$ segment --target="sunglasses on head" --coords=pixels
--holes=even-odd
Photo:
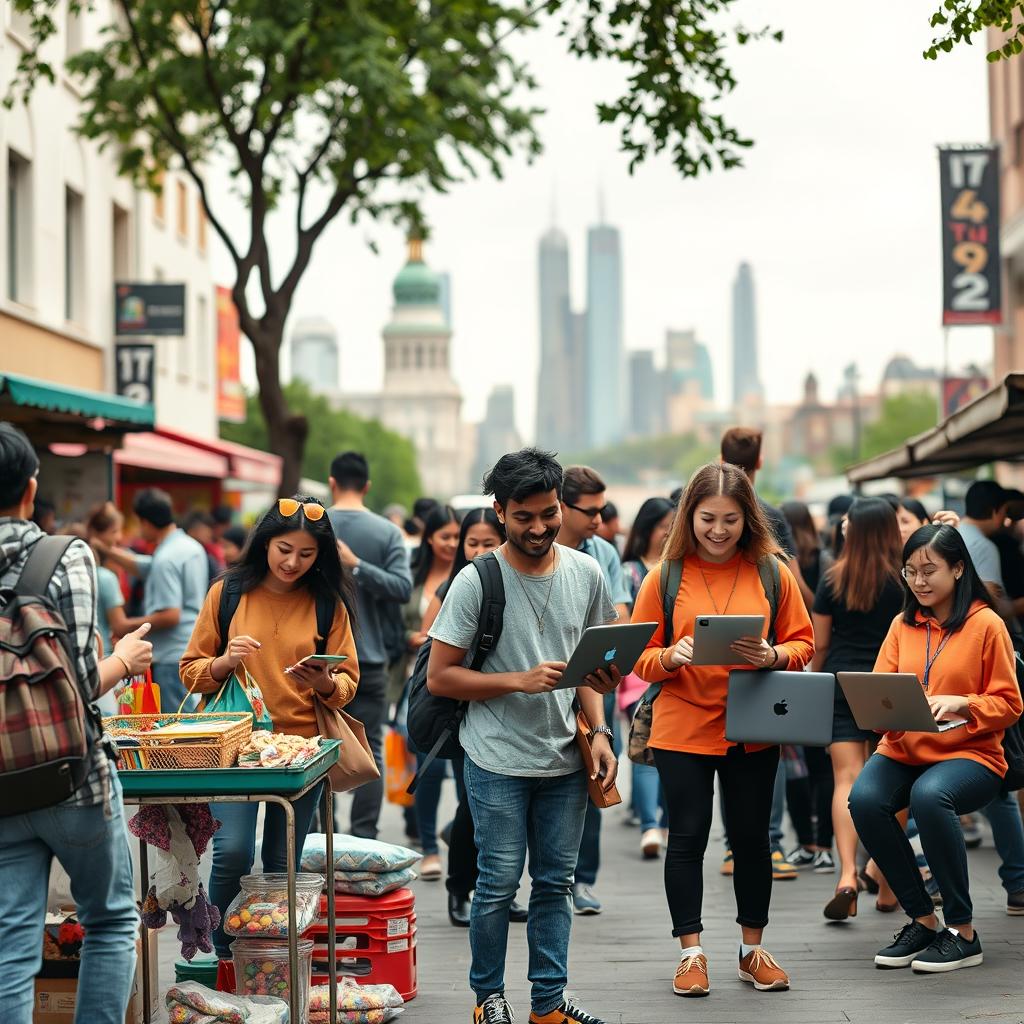
[[[301,503],[293,498],[280,498],[278,502],[278,510],[283,517],[288,518],[296,514],[301,507],[306,519],[310,521],[318,521],[322,519],[326,510],[321,504],[314,502]]]

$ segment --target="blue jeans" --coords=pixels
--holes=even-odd
[[[1015,793],[1000,795],[981,809],[991,826],[995,846],[1001,860],[999,875],[1004,888],[1010,894],[1024,891],[1024,827]]]
[[[588,796],[584,771],[557,777],[512,777],[486,771],[466,757],[464,775],[475,827],[479,871],[471,913],[470,938],[472,956],[470,982],[479,1005],[491,993],[503,993],[509,922],[508,909],[516,894],[528,851],[532,886],[527,927],[529,954],[528,976],[532,984],[532,1011],[541,1016],[561,1006],[567,981],[568,946],[572,921],[571,892]]]
[[[188,692],[181,680],[178,662],[171,663],[153,663],[151,667],[153,681],[160,687],[160,708],[163,713],[177,713]],[[187,713],[196,702],[194,695],[190,700],[189,705],[182,709]]]
[[[75,1024],[123,1024],[134,976],[138,926],[132,866],[119,781],[112,770],[109,803],[92,807],[61,805],[0,820],[0,1011],[4,1024],[33,1024],[34,978],[41,966],[44,926],[51,861],[55,856],[69,875],[78,918],[85,931],[81,959],[75,1016]]]
[[[443,781],[447,776],[448,761],[436,758],[421,778],[415,794],[415,812],[422,851],[425,856],[439,854],[437,835],[437,815]],[[418,769],[422,766],[425,756],[417,751],[415,756]]]
[[[960,757],[927,765],[906,765],[876,753],[871,756],[853,786],[849,806],[859,837],[891,886],[905,912],[913,919],[931,916],[934,907],[926,889],[910,841],[895,815],[908,806],[916,823],[926,859],[944,899],[945,924],[955,926],[972,922],[967,853],[958,817],[986,806],[998,793],[1002,780],[994,772],[974,761]]]
[[[214,835],[213,856],[209,886],[209,898],[220,910],[223,918],[227,909],[240,891],[240,878],[251,872],[255,861],[255,844],[259,803],[218,803],[210,805],[213,816],[222,822],[222,828]],[[276,804],[267,804],[262,845],[262,862],[264,873],[284,873],[287,869],[286,826],[283,808]],[[297,866],[322,790],[321,785],[294,802]],[[213,941],[218,958],[229,958],[232,937],[225,934],[221,925],[214,932]]]
[[[642,831],[660,827],[667,817],[665,811],[660,779],[656,768],[651,765],[632,763],[632,802],[635,814],[639,817]]]

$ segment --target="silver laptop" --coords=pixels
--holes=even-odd
[[[832,738],[835,677],[831,674],[796,671],[770,671],[734,670],[729,673],[725,736],[731,742],[825,746],[831,743]]]
[[[609,669],[612,664],[616,665],[624,676],[632,672],[637,660],[658,626],[657,622],[616,624],[591,627],[586,629],[571,656],[561,679],[554,689],[563,689],[581,686],[585,677],[599,669]]]
[[[929,707],[924,689],[917,676],[911,673],[875,673],[839,672],[837,678],[858,725],[862,729],[882,732],[903,731],[941,733],[967,724],[967,720],[959,717],[936,723]]]
[[[744,637],[761,637],[764,629],[764,615],[698,615],[694,623],[692,664],[703,666],[730,666],[744,663],[742,657],[731,649],[731,644]]]

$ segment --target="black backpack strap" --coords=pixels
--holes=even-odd
[[[219,637],[218,656],[223,655],[228,646],[230,625],[241,599],[241,594],[237,580],[227,577],[223,580],[218,609],[218,631]]]
[[[336,602],[325,595],[317,595],[316,601],[317,638],[316,643],[316,653],[321,655],[325,653],[328,639],[333,626],[336,608]]]
[[[61,535],[59,536],[45,536],[36,542],[31,551],[14,588],[15,595],[22,597],[34,596],[45,597],[51,581],[67,550],[78,537]]]
[[[775,623],[778,611],[781,587],[781,576],[778,557],[772,555],[768,555],[761,558],[758,562],[758,571],[765,594],[769,604],[770,612],[768,639],[770,644],[775,644]]]
[[[470,666],[473,671],[480,671],[481,667],[488,656],[496,646],[502,632],[505,601],[504,585],[500,566],[494,552],[490,552],[473,560],[472,564],[480,576],[482,587],[481,611],[476,635],[474,640],[475,650]]]
[[[681,584],[683,571],[683,559],[664,559],[661,566],[660,587],[662,597],[665,646],[671,646],[674,641],[674,608]]]

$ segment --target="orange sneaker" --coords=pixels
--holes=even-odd
[[[738,975],[741,980],[752,983],[757,991],[775,991],[788,990],[790,986],[789,979],[786,973],[768,951],[759,946],[739,960]]]
[[[529,1024],[606,1024],[577,1006],[570,999],[565,999],[561,1007],[541,1016],[532,1012],[529,1017]]]
[[[673,981],[673,990],[676,995],[687,997],[698,997],[708,995],[710,990],[706,957],[701,953],[692,953],[684,949]]]
[[[482,1004],[475,1007],[472,1020],[474,1024],[515,1024],[515,1015],[511,1007],[502,994],[494,993],[487,997]]]

